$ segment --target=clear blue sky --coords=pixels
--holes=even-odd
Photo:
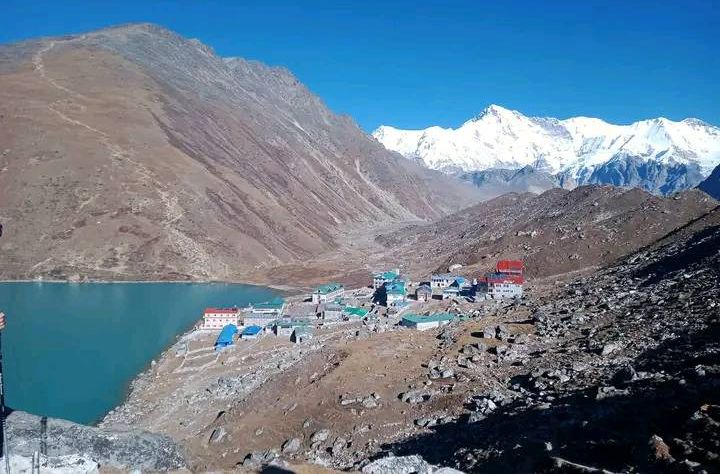
[[[340,1],[154,1],[2,0],[0,19],[0,44],[38,36],[81,32],[119,23],[145,21],[157,23],[207,43],[223,56],[241,56],[288,67],[337,112],[350,113],[366,131],[384,123],[410,129],[432,125],[457,126],[492,102],[533,115],[546,115],[564,118],[575,115],[596,116],[619,124],[657,116],[679,119],[692,116],[720,126],[720,6],[717,0],[549,1]]]

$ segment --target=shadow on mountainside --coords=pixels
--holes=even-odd
[[[656,283],[661,280],[670,273],[683,270],[691,265],[720,252],[720,226],[713,226],[700,231],[691,237],[683,247],[676,252],[665,256],[639,269],[633,276],[643,278],[649,277],[643,284],[645,287]]]
[[[637,370],[648,372],[650,377],[614,385],[621,391],[609,398],[595,399],[602,384],[564,392],[559,390],[550,408],[545,409],[527,408],[523,399],[499,407],[482,421],[468,424],[466,417],[458,421],[432,428],[432,432],[404,441],[383,446],[383,451],[401,455],[418,454],[431,464],[457,466],[470,472],[499,473],[564,472],[602,472],[593,469],[624,470],[634,465],[642,472],[696,472],[681,462],[666,463],[657,460],[649,442],[653,435],[659,435],[670,447],[670,454],[680,461],[687,459],[701,463],[708,473],[720,472],[719,446],[720,441],[720,323],[716,319],[707,328],[661,344],[657,348],[645,352],[633,362]],[[558,464],[557,457],[568,462]],[[697,369],[701,363],[706,369]]]

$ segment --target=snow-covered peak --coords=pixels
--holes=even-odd
[[[696,119],[687,119],[677,122],[662,117],[640,121],[627,125],[615,125],[593,117],[575,117],[563,120],[545,117],[527,117],[519,112],[496,105],[491,105],[456,129],[433,127],[422,130],[402,130],[386,126],[379,127],[373,134],[386,148],[400,153],[407,157],[421,160],[430,168],[448,171],[475,171],[496,168],[521,168],[529,165],[554,173],[567,173],[575,177],[584,175],[620,156],[666,164],[682,164],[695,166],[706,176],[720,163],[720,129]]]
[[[478,121],[487,120],[496,120],[500,121],[505,120],[512,120],[522,115],[519,112],[505,108],[499,105],[491,104],[480,112],[480,113],[465,123],[466,124]]]

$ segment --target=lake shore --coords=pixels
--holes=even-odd
[[[250,303],[264,301],[283,294],[281,290],[245,284],[181,282],[187,285],[176,285],[163,282],[97,282],[80,284],[64,281],[33,280],[22,282],[1,282],[0,287],[1,310],[9,316],[9,326],[3,334],[6,398],[8,405],[16,409],[54,418],[62,418],[84,424],[92,424],[103,418],[109,411],[125,401],[130,384],[173,344],[193,330],[206,306],[245,306]]]
[[[286,293],[289,296],[299,294],[306,289],[290,285],[282,285],[266,284],[244,281],[227,281],[205,280],[103,280],[87,279],[78,281],[65,279],[2,279],[0,284],[7,283],[39,283],[62,284],[73,284],[77,285],[88,284],[210,284],[241,285],[268,288]]]

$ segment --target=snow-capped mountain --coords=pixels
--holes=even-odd
[[[421,161],[430,168],[452,173],[494,169],[518,169],[526,166],[575,180],[578,184],[597,183],[642,187],[650,191],[665,194],[695,186],[720,163],[720,129],[696,119],[686,119],[679,122],[661,118],[640,121],[627,125],[614,125],[595,118],[577,117],[563,120],[540,117],[528,117],[518,112],[492,104],[480,114],[456,129],[447,129],[435,126],[422,130],[402,130],[383,125],[373,132],[373,136],[387,148],[409,158]]]

